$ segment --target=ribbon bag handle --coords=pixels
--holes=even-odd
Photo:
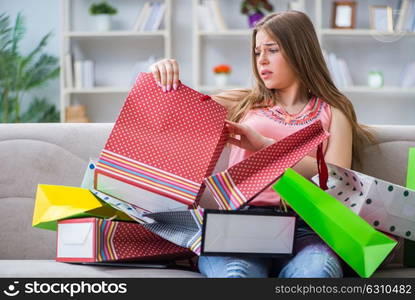
[[[319,178],[319,183],[320,187],[323,191],[328,189],[327,185],[328,179],[328,170],[327,166],[325,162],[323,151],[323,143],[318,144],[317,153],[317,163]],[[284,211],[287,212],[287,206],[286,201],[282,198],[280,199],[279,208]]]
[[[322,190],[326,190],[328,189],[327,185],[328,177],[328,169],[325,160],[323,152],[323,143],[318,144],[317,153],[317,165],[319,176],[319,185]]]

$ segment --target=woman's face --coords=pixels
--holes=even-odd
[[[297,80],[294,73],[282,54],[281,49],[275,40],[274,40],[267,34],[265,30],[259,30],[256,35],[256,49],[255,47],[256,64],[258,72],[265,85],[269,89],[284,89],[294,84]]]

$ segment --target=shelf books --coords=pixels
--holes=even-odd
[[[408,65],[406,67],[403,73],[403,75],[401,83],[401,87],[406,88],[411,87],[415,87],[415,60]]]
[[[139,13],[133,28],[136,31],[154,31],[160,29],[161,25],[165,12],[166,8],[166,4],[163,2],[145,2],[142,8]]]
[[[134,31],[139,31],[142,26],[143,23],[144,25],[145,19],[149,18],[148,17],[148,15],[150,8],[150,2],[145,2],[143,6],[139,12],[139,14],[136,20],[135,24],[133,28]]]
[[[205,1],[197,5],[197,9],[198,23],[199,29],[206,31],[223,31],[228,29],[221,11],[218,0],[205,0]]]
[[[66,54],[64,64],[65,62],[65,85],[67,88],[71,88],[74,87],[73,65],[71,54]]]
[[[338,57],[333,53],[328,53],[323,50],[323,55],[332,78],[337,87],[342,88],[353,86],[353,81],[351,75],[350,70],[345,60]]]
[[[94,62],[90,60],[77,60],[76,59],[72,67],[72,59],[70,54],[67,54],[65,59],[66,67],[66,88],[74,88],[78,89],[85,88],[90,88],[94,87]]]
[[[396,11],[400,12],[399,13],[395,19],[395,31],[400,32],[414,32],[415,30],[415,0],[401,0],[397,2]]]

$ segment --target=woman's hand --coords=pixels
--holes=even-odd
[[[157,62],[150,66],[150,69],[155,79],[158,84],[163,90],[165,92],[171,91],[172,89],[177,90],[180,83],[179,80],[179,67],[177,61],[174,59],[164,59]]]
[[[240,139],[230,137],[228,141],[230,143],[237,146],[252,152],[255,152],[272,144],[276,141],[266,137],[260,134],[247,125],[233,122],[226,120],[227,127],[230,133],[236,135],[240,135]]]

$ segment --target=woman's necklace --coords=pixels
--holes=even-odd
[[[279,106],[281,107],[281,111],[283,114],[285,118],[285,122],[288,123],[290,123],[293,117],[294,117],[300,113],[301,113],[311,100],[308,100],[297,113],[292,114],[288,113],[284,107],[280,104]]]

